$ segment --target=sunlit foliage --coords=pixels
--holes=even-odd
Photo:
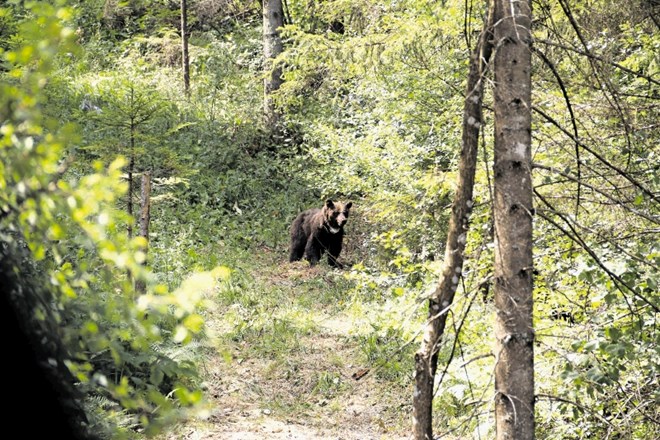
[[[25,6],[25,18],[16,23],[20,37],[12,48],[2,54],[8,69],[0,84],[1,114],[0,234],[7,253],[19,253],[20,248],[27,246],[31,260],[48,288],[36,293],[25,290],[22,295],[40,295],[33,310],[28,311],[36,322],[52,320],[66,351],[56,362],[64,362],[78,383],[77,387],[85,396],[90,431],[111,436],[128,429],[153,430],[176,415],[179,410],[201,401],[201,395],[196,386],[196,368],[190,357],[175,355],[178,350],[203,332],[204,320],[199,313],[204,300],[228,274],[224,269],[197,275],[174,291],[153,282],[153,277],[144,264],[147,244],[144,238],[127,239],[124,226],[131,220],[117,203],[127,190],[121,173],[127,162],[119,157],[108,162],[94,161],[89,164],[90,174],[70,173],[69,169],[76,157],[71,154],[83,139],[76,125],[51,117],[44,110],[49,79],[59,64],[79,53],[72,24],[73,11],[66,6],[35,2]],[[147,294],[138,296],[132,286],[135,279],[145,280],[150,286]]]

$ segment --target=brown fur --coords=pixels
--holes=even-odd
[[[341,267],[338,258],[341,251],[344,232],[343,228],[348,218],[352,202],[344,204],[327,200],[322,209],[315,208],[307,210],[299,214],[293,222],[290,229],[291,241],[289,262],[298,261],[304,257],[313,266],[319,262],[324,252],[328,251],[328,263],[332,266]]]

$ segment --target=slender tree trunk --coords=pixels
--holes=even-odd
[[[146,255],[148,251],[150,215],[150,204],[151,182],[151,172],[144,172],[142,176],[141,187],[141,198],[140,221],[139,223],[140,227],[139,235],[145,238],[147,242],[147,245],[144,250]],[[143,279],[136,282],[136,291],[143,294],[146,290],[146,284]],[[146,265],[146,257],[143,264]]]
[[[282,0],[283,6],[283,16],[284,14],[283,22],[288,25],[294,24],[293,23],[290,13],[290,10],[288,4],[286,0]]]
[[[129,239],[133,237],[133,221],[132,219],[134,210],[133,207],[134,178],[133,177],[135,169],[135,133],[136,127],[133,119],[131,117],[130,128],[130,155],[128,173],[127,172],[128,182],[127,207],[127,211],[130,217],[127,227],[127,231]]]
[[[182,49],[182,64],[183,74],[184,90],[187,97],[189,96],[190,92],[190,74],[189,65],[188,42],[187,19],[187,0],[181,0],[180,6],[181,10],[181,27]]]
[[[263,0],[263,35],[264,57],[264,68],[265,72],[264,83],[264,116],[267,126],[274,130],[279,121],[279,116],[274,106],[272,98],[272,93],[280,88],[282,81],[282,72],[280,67],[273,65],[273,61],[278,55],[282,53],[283,47],[279,30],[283,25],[283,13],[282,0]]]
[[[429,440],[433,439],[432,420],[432,404],[434,392],[434,380],[437,367],[439,343],[443,335],[448,311],[458,287],[463,265],[463,256],[469,224],[469,217],[473,204],[473,190],[480,129],[482,122],[483,75],[491,53],[490,33],[492,10],[471,57],[463,118],[462,148],[459,169],[458,185],[452,209],[442,273],[438,287],[429,301],[429,317],[424,331],[421,347],[415,355],[415,387],[413,397],[413,439],[418,440]]]
[[[533,213],[531,171],[531,0],[495,0],[496,22],[494,29],[495,44],[494,69],[495,86],[494,94],[495,132],[494,182],[495,259],[494,284],[496,314],[495,327],[496,349],[495,384],[495,411],[497,439],[529,440],[534,438],[534,377],[533,348],[535,336],[532,321],[533,302],[532,297],[532,217]]]

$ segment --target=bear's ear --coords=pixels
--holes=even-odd
[[[349,201],[345,206],[345,209],[348,210],[352,207],[352,202]]]
[[[327,199],[325,203],[325,206],[330,209],[334,209],[335,207],[333,201],[331,199]]]

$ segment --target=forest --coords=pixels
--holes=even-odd
[[[660,1],[656,0],[8,0],[0,3],[0,281],[5,336],[2,383],[7,408],[3,417],[27,438],[134,439],[449,439],[648,440],[660,437]]]

